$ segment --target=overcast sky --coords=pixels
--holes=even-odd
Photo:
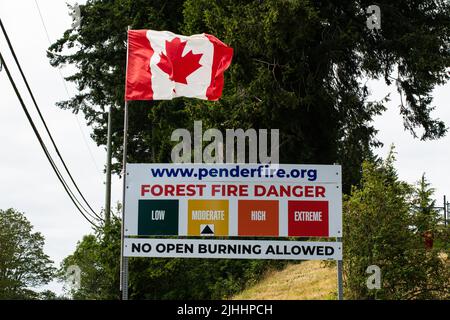
[[[11,207],[24,212],[37,231],[42,232],[46,240],[45,251],[58,265],[64,257],[72,253],[82,236],[91,232],[90,226],[82,217],[71,202],[51,168],[24,114],[4,71],[0,75],[0,168],[1,172],[0,185],[0,209],[6,209]],[[0,14],[37,101],[63,157],[85,196],[98,213],[104,205],[104,176],[103,171],[106,155],[104,147],[97,147],[89,136],[91,131],[85,124],[84,118],[81,114],[77,116],[66,110],[59,109],[54,103],[68,98],[63,81],[57,69],[51,67],[46,56],[46,50],[49,44],[34,0],[0,0]],[[56,41],[71,24],[71,20],[64,0],[38,0],[39,4],[51,41]],[[0,35],[0,49],[5,57],[26,102],[29,110],[34,116],[35,122],[39,122],[30,99],[16,69],[3,37]],[[121,198],[121,184],[116,177],[113,181],[113,204]],[[49,288],[60,292],[60,286],[54,283]],[[74,87],[68,84],[70,95],[75,92]],[[65,76],[70,70],[60,70]]]
[[[58,266],[62,259],[72,253],[81,237],[91,231],[90,226],[76,210],[61,186],[45,157],[13,91],[4,71],[0,75],[0,209],[14,208],[25,213],[36,229],[46,237],[45,251]],[[49,44],[34,0],[0,0],[0,16],[9,34],[23,68],[50,129],[62,154],[84,194],[98,213],[104,205],[104,176],[103,171],[106,155],[104,147],[97,147],[89,137],[91,130],[87,127],[81,114],[77,116],[66,110],[60,110],[54,103],[69,98],[57,69],[51,67],[46,56],[46,50]],[[388,87],[381,82],[371,81],[372,99],[379,99],[392,92],[387,112],[375,120],[375,127],[380,130],[378,137],[386,146],[375,151],[384,157],[390,144],[395,143],[397,153],[397,166],[400,178],[411,183],[418,180],[424,171],[436,190],[436,198],[441,206],[443,194],[450,196],[449,136],[439,140],[423,142],[413,138],[409,133],[404,131],[398,110],[399,98],[394,86]],[[65,0],[37,0],[39,4],[51,41],[58,39],[71,24]],[[435,115],[450,125],[450,84],[435,89],[434,95]],[[38,123],[36,114],[9,53],[4,38],[0,35],[0,49],[13,73],[29,109]],[[121,199],[121,182],[114,176],[112,188],[112,199],[114,204]],[[53,282],[49,288],[61,294],[61,285]],[[75,92],[74,87],[68,84],[70,96]],[[64,75],[70,74],[70,70],[62,69]]]

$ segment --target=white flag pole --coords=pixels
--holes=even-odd
[[[127,148],[128,126],[128,102],[129,101],[125,100],[124,113],[124,125],[123,148],[123,189],[122,212],[121,237],[121,249],[120,272],[120,289],[122,292],[122,300],[128,300],[128,258],[124,256],[124,232],[125,210],[125,201],[126,179],[127,173],[126,169],[127,157]],[[127,48],[126,71],[128,67],[128,52],[129,48],[128,43],[128,32],[127,33]],[[128,25],[127,31],[128,31],[132,28]]]

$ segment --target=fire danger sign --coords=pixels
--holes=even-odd
[[[272,165],[250,164],[127,164],[127,175],[125,197],[124,236],[178,236],[243,237],[342,237],[342,206],[341,165]]]

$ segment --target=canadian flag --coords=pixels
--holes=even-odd
[[[233,53],[233,49],[222,42],[214,36],[207,34],[200,34],[189,36],[178,35],[167,31],[139,30],[128,30],[128,58],[125,100],[168,100],[180,96],[197,98],[207,100],[218,100],[221,96],[224,83],[224,72],[230,65]]]

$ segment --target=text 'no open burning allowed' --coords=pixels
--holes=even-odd
[[[125,241],[125,255],[131,257],[173,257],[196,258],[217,258],[252,259],[279,259],[302,260],[338,260],[342,258],[342,244],[337,242],[309,242],[287,241],[226,240],[158,239],[137,239],[127,238]]]

